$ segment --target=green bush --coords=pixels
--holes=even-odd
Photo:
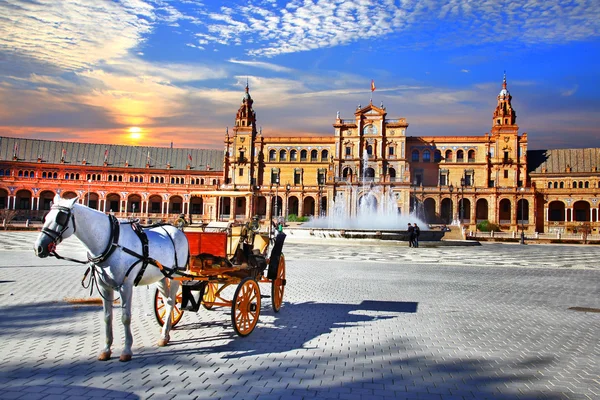
[[[493,231],[495,232],[499,232],[501,231],[499,225],[492,223],[487,220],[484,221],[477,224],[477,229],[482,232],[489,232]]]
[[[295,214],[289,214],[287,220],[290,222],[307,222],[309,219],[309,217],[303,216],[304,217],[299,217]]]

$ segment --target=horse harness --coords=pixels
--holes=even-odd
[[[88,261],[83,261],[58,255],[55,250],[57,244],[60,243],[62,236],[68,227],[68,220],[72,220],[74,232],[76,231],[75,219],[73,215],[72,210],[68,207],[55,205],[51,207],[59,210],[56,218],[56,222],[60,228],[60,232],[46,228],[42,228],[42,232],[52,239],[54,247],[49,253],[56,258],[83,264],[89,263],[91,264],[86,271],[82,280],[82,285],[90,271],[95,275],[95,267],[100,263],[108,259],[114,252],[117,248],[121,248],[124,252],[139,259],[130,266],[125,275],[124,282],[135,266],[142,262],[142,266],[134,280],[134,285],[138,286],[149,263],[159,268],[164,275],[169,279],[179,269],[177,255],[177,251],[173,239],[166,230],[167,234],[173,245],[175,266],[174,268],[168,268],[168,272],[154,259],[149,256],[148,238],[143,226],[137,221],[128,222],[139,239],[142,245],[142,253],[141,255],[134,251],[118,244],[120,235],[120,224],[117,218],[111,214],[108,215],[110,222],[110,237],[106,248],[101,254],[95,257],[88,253]],[[165,224],[154,224],[146,227],[155,227],[162,226]]]

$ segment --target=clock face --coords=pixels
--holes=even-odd
[[[363,129],[363,134],[366,135],[376,135],[377,133],[377,128],[372,124],[368,124],[370,125],[366,125]]]

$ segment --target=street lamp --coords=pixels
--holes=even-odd
[[[291,190],[291,185],[288,183],[287,182],[286,189],[286,213],[285,218],[286,222],[288,220],[289,212],[289,194]]]
[[[464,193],[465,183],[465,179],[463,176],[461,179],[461,194],[460,213],[460,224],[464,223],[463,222],[464,202]]]
[[[454,186],[451,184],[449,185],[450,199],[449,217],[449,224],[452,224],[452,194],[454,190]]]
[[[426,222],[425,214],[424,201],[424,190],[425,190],[423,185],[421,181],[420,190],[421,188],[421,199],[419,205],[417,206],[417,210],[419,210],[419,206],[420,206],[421,212],[421,217],[424,222]],[[418,211],[417,213],[417,218],[419,218]]]
[[[88,188],[87,199],[86,206],[89,207],[90,195],[90,185],[92,181],[91,179],[88,179]]]
[[[132,218],[133,218],[135,214],[136,204],[134,203],[132,203]]]
[[[278,208],[278,190],[280,181],[279,179],[279,175],[277,175],[276,178],[275,182],[276,188],[275,207],[275,217],[277,220],[279,211]]]
[[[524,222],[524,195],[525,189],[526,188],[522,187],[519,189],[521,193],[521,229],[520,244],[525,244]]]
[[[324,176],[319,174],[318,179],[318,217],[322,216],[322,194],[324,183]]]

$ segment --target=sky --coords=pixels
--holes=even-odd
[[[0,2],[0,136],[99,143],[205,148],[222,149],[226,129],[232,127],[247,83],[263,136],[331,136],[337,111],[344,118],[353,118],[357,106],[384,104],[389,118],[407,118],[409,136],[445,136],[482,135],[492,128],[492,118],[505,71],[520,131],[528,133],[529,149],[600,147],[600,1],[596,0],[223,0],[4,0]],[[371,80],[377,89],[371,93]]]

